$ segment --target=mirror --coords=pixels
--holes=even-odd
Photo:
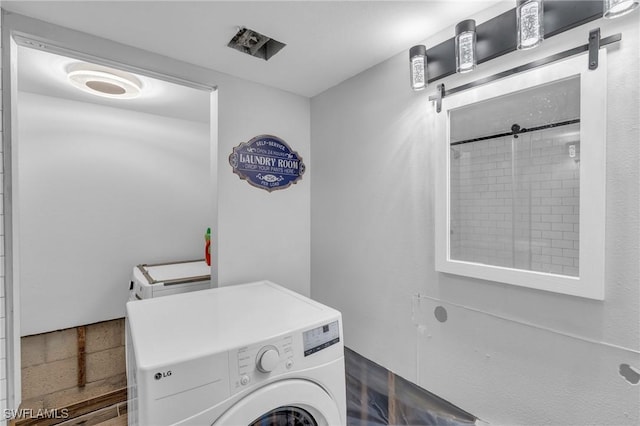
[[[580,117],[580,77],[574,77],[512,93],[461,107],[450,111],[450,251],[450,258],[454,260],[579,277]]]
[[[438,140],[436,196],[436,267],[438,271],[549,291],[597,299],[604,298],[604,263],[606,91],[606,57],[602,58],[598,70],[587,70],[585,55],[580,55],[470,89],[444,98],[441,113],[435,117]]]

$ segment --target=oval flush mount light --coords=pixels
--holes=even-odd
[[[139,79],[132,75],[118,70],[114,70],[89,64],[74,64],[68,71],[68,79],[72,85],[81,90],[98,96],[115,99],[131,99],[140,95],[141,91],[141,83]]]

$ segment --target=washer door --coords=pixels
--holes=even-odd
[[[305,380],[296,379],[272,383],[248,395],[230,408],[211,425],[214,426],[241,425],[253,426],[268,426],[292,425],[299,426],[333,426],[344,425],[337,405],[325,390],[316,384]]]

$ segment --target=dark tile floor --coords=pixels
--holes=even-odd
[[[476,420],[474,416],[466,412],[403,378],[392,373],[383,367],[363,357],[350,349],[345,348],[345,354],[348,426],[409,425],[468,426],[474,424]]]

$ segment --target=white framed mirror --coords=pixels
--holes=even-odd
[[[586,55],[580,55],[443,98],[441,113],[437,115],[438,165],[436,187],[436,267],[437,271],[600,300],[604,300],[605,164],[606,114],[606,55],[601,55],[599,68],[588,71]]]

